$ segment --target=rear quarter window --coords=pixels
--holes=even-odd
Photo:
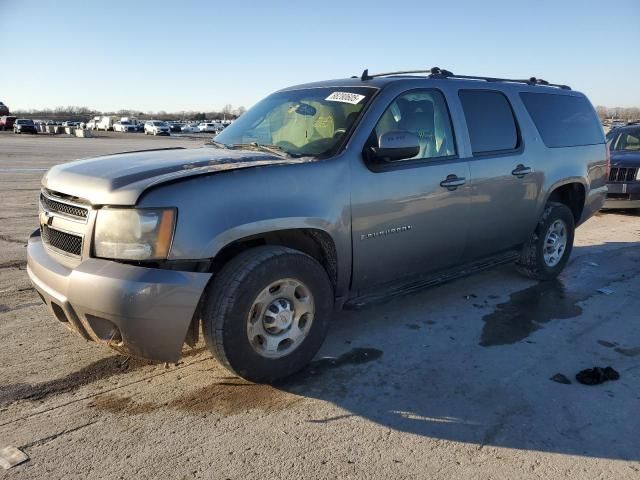
[[[595,111],[586,97],[565,95],[525,92],[521,92],[520,96],[538,131],[546,147],[554,148],[599,144],[605,143],[604,135]]]

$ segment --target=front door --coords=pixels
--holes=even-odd
[[[442,92],[431,88],[407,91],[392,102],[380,119],[370,137],[369,146],[374,146],[382,134],[393,131],[413,132],[420,139],[420,151],[416,157],[373,166],[366,159],[352,164],[352,210],[353,288],[360,291],[407,276],[440,270],[461,263],[467,245],[470,199],[468,161],[458,158],[448,110]]]

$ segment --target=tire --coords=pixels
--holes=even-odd
[[[302,369],[309,363],[320,348],[327,334],[333,305],[333,290],[325,269],[313,258],[299,251],[279,246],[261,246],[241,253],[225,265],[208,288],[201,310],[202,325],[206,343],[214,358],[233,373],[250,381],[271,383],[288,376]],[[294,335],[299,325],[303,325],[302,316],[296,321],[295,306],[290,326],[277,335],[269,335],[264,325],[269,313],[267,308],[273,305],[268,297],[262,305],[258,300],[260,295],[287,298],[286,288],[293,288],[290,283],[298,282],[306,296],[301,305],[313,305],[311,316],[303,321],[307,327],[306,332],[297,343],[279,339],[283,335]],[[262,342],[265,336],[271,337],[279,350],[267,351],[267,341]],[[252,325],[264,332],[250,339]],[[283,352],[279,351],[282,344],[286,344]],[[281,355],[275,359],[267,355]],[[285,286],[280,291],[279,281]],[[295,287],[296,296],[299,287]],[[275,288],[277,293],[270,293]]]
[[[533,234],[527,243],[523,246],[520,258],[516,264],[519,271],[526,276],[536,280],[547,281],[556,278],[565,267],[570,257],[574,241],[575,223],[572,211],[565,204],[550,202],[546,206]],[[559,231],[558,226],[563,224],[565,229],[565,245],[561,252],[553,247],[563,242],[553,243],[553,233]],[[549,251],[556,252],[556,254],[549,254]],[[547,248],[547,241],[550,247]]]

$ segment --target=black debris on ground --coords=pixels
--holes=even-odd
[[[570,379],[564,375],[560,373],[557,373],[551,377],[550,380],[551,380],[558,383],[565,384],[570,384],[572,383]]]
[[[576,380],[580,383],[586,385],[597,385],[609,380],[618,380],[620,377],[619,373],[611,367],[609,366],[604,368],[598,367],[583,370],[576,374]]]

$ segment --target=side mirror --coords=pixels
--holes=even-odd
[[[418,136],[416,134],[406,131],[392,131],[382,134],[379,138],[378,147],[369,147],[368,154],[370,159],[378,161],[389,162],[412,158],[419,154],[420,148]]]

